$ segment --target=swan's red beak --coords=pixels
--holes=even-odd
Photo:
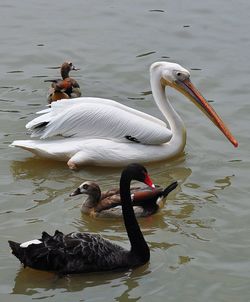
[[[150,187],[153,189],[151,190],[155,190],[155,186],[148,174],[145,174],[144,183]]]

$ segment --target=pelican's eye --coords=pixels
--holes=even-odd
[[[179,71],[175,71],[174,74],[175,72],[175,76],[177,80],[183,81],[189,78],[189,74],[185,72]]]

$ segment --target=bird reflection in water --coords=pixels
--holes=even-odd
[[[103,274],[103,272],[81,274],[79,275],[73,275],[59,276],[53,273],[42,271],[34,270],[30,268],[21,268],[18,272],[16,276],[13,288],[11,293],[17,295],[23,295],[32,296],[33,299],[41,299],[46,297],[48,298],[52,290],[58,289],[65,293],[68,292],[77,292],[81,291],[83,297],[86,297],[86,290],[100,286],[117,287],[118,285],[121,289],[118,294],[117,301],[124,301],[123,298],[127,301],[137,301],[140,297],[140,296],[130,299],[130,293],[135,289],[140,287],[140,279],[142,279],[146,276],[151,273],[149,268],[150,264],[148,263],[140,267],[125,272],[120,270],[112,271],[108,271]],[[91,292],[97,300],[102,297],[98,297],[98,291],[92,291]],[[116,290],[115,294],[117,294]]]

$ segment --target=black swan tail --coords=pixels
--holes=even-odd
[[[19,243],[12,241],[8,241],[10,247],[12,251],[12,254],[17,257],[20,261],[20,262],[24,263],[24,252],[22,248],[20,247],[20,243]]]

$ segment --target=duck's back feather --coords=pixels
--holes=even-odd
[[[101,212],[97,212],[96,215],[96,216],[106,218],[121,218],[122,216],[122,209],[121,205],[117,205],[117,206],[102,210]],[[146,209],[140,206],[133,206],[133,209],[136,217],[145,217],[149,216],[153,214],[157,211],[157,207],[153,210],[152,206],[150,209]]]
[[[159,186],[158,185],[154,191],[148,189],[148,187],[131,187],[131,199],[133,203],[133,209],[136,217],[146,217],[152,215],[157,212],[162,201],[170,192],[176,188],[178,184],[177,182],[174,182],[164,189]],[[99,217],[122,217],[122,212],[120,194],[120,190],[115,188],[108,191],[102,193],[101,198],[95,208],[95,215]]]

